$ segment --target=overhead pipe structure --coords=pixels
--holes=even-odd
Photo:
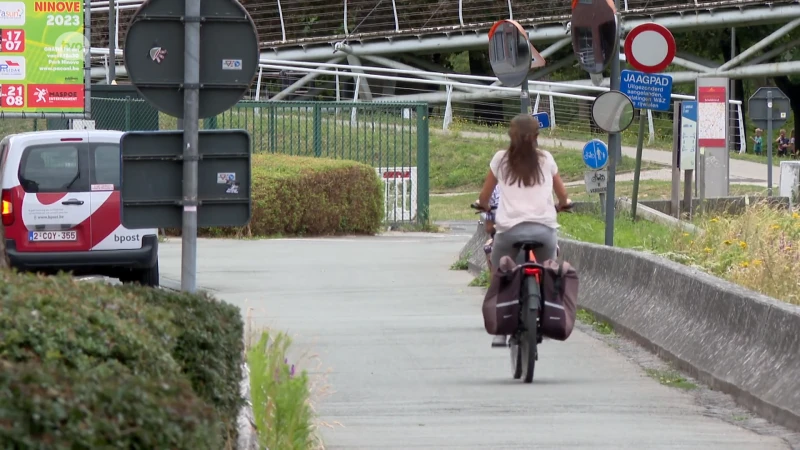
[[[800,8],[797,4],[787,5],[777,5],[773,4],[724,10],[704,11],[685,11],[680,14],[642,18],[625,19],[622,23],[623,33],[643,23],[655,22],[666,27],[674,32],[689,30],[719,28],[743,25],[749,26],[764,24],[784,23],[788,20],[800,18]],[[351,54],[358,56],[372,55],[373,56],[403,53],[421,53],[457,51],[484,48],[488,40],[488,30],[462,30],[458,27],[440,27],[440,35],[427,34],[423,36],[403,35],[375,36],[374,40],[353,41],[360,38],[351,38],[348,42]],[[307,43],[299,42],[297,46],[274,48],[262,52],[262,59],[302,60],[311,61],[329,59],[334,49],[334,43]],[[563,24],[538,24],[534,25],[524,25],[530,39],[534,44],[564,39],[565,29]]]

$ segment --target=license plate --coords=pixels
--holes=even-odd
[[[76,231],[29,231],[29,241],[33,242],[38,241],[74,241],[77,239],[77,235]]]

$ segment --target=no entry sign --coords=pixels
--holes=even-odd
[[[674,37],[666,27],[655,23],[644,23],[634,28],[627,36],[625,42],[625,53],[628,63],[637,70],[647,73],[656,73],[661,72],[671,64],[675,56],[676,48]]]

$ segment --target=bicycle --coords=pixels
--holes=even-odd
[[[535,369],[535,364],[538,359],[538,345],[543,342],[543,334],[541,328],[541,315],[543,311],[544,301],[542,294],[543,290],[543,274],[544,268],[536,259],[534,251],[543,245],[537,241],[518,241],[512,247],[524,253],[524,262],[516,267],[515,270],[523,270],[525,277],[521,285],[520,300],[520,311],[519,324],[516,330],[508,339],[508,345],[510,352],[513,379],[518,379],[522,378],[525,383],[532,383]],[[570,212],[573,204],[571,203],[565,207],[561,208],[556,207],[557,212]],[[474,202],[471,206],[474,209],[483,210]],[[557,248],[557,254],[561,252]]]

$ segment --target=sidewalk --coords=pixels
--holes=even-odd
[[[765,164],[735,159],[730,159],[730,182],[738,184],[750,184],[766,186],[768,166]],[[644,148],[642,154],[643,161],[647,161],[671,167],[671,152],[663,150]],[[548,138],[541,137],[539,141],[543,148],[554,148],[561,147],[581,151],[585,143],[580,141]],[[498,133],[466,131],[457,132],[462,136],[478,138],[504,140],[508,139],[506,135]],[[671,180],[671,169],[642,172],[642,179],[661,180],[667,181]],[[635,147],[622,146],[623,155],[633,158],[637,157]],[[776,191],[780,181],[779,167],[773,167],[773,187]],[[618,176],[618,181],[633,180],[633,173]],[[650,172],[658,172],[655,179],[650,175],[645,179],[645,174]],[[451,133],[440,130],[431,131],[438,134],[446,134]],[[572,184],[584,184],[581,182],[573,182]],[[625,176],[629,176],[630,180],[624,179]]]

